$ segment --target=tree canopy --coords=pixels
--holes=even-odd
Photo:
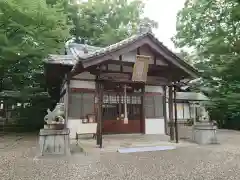
[[[38,118],[42,123],[45,110],[49,107],[49,103],[45,101],[39,101],[38,95],[43,94],[45,86],[43,63],[44,58],[49,54],[63,54],[66,41],[73,38],[76,42],[80,42],[84,41],[89,44],[99,46],[105,46],[121,40],[137,32],[138,28],[140,24],[152,28],[157,27],[157,23],[143,16],[144,3],[139,0],[90,0],[86,1],[66,0],[37,0],[33,1],[27,0],[0,0],[0,92],[5,90],[5,96],[10,97],[9,90],[15,91],[19,95],[17,101],[26,102],[32,104],[19,115],[28,115],[28,122],[34,123]]]
[[[39,86],[40,82],[37,77],[39,74],[43,74],[43,59],[50,53],[57,53],[64,49],[64,43],[69,36],[68,27],[66,24],[66,18],[62,10],[57,5],[54,7],[49,7],[44,0],[33,1],[23,0],[0,0],[0,68],[1,90],[28,90]]]
[[[46,109],[52,104],[46,96],[45,89],[45,81],[43,73],[43,60],[49,53],[58,53],[62,51],[64,47],[64,43],[69,37],[69,28],[66,22],[67,17],[64,12],[62,7],[58,3],[54,6],[50,6],[46,4],[45,0],[30,1],[28,0],[0,0],[0,86],[1,84],[0,91],[6,92],[7,98],[1,96],[0,99],[4,98],[4,108],[12,107],[10,103],[20,103],[28,104],[27,108],[18,107],[15,109],[19,113],[11,113],[16,115],[14,117],[18,124],[24,124],[29,129],[33,128],[43,123],[43,119]],[[16,97],[12,97],[12,92],[16,92],[19,95]]]
[[[210,110],[214,118],[218,119],[220,124],[226,124],[226,120],[230,120],[239,117],[240,99],[240,74],[238,68],[240,64],[240,3],[236,0],[221,0],[217,1],[211,0],[187,0],[184,8],[178,13],[177,24],[177,33],[174,39],[176,45],[180,48],[189,49],[193,50],[195,58],[192,62],[194,66],[202,71],[203,80],[201,86],[205,86],[212,90],[207,92],[212,99],[213,105]],[[240,128],[240,122],[239,122],[236,128]]]
[[[73,1],[66,8],[68,12],[69,19],[74,25],[70,32],[75,38],[77,42],[85,41],[89,44],[99,46],[104,46],[115,43],[137,32],[140,24],[141,23],[147,26],[148,25],[153,28],[157,27],[157,23],[150,19],[142,16],[144,8],[144,3],[139,0],[127,1],[129,0],[104,0],[106,1],[98,0],[89,0],[81,3],[77,3]]]

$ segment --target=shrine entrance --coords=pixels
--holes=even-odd
[[[131,83],[131,84],[111,82],[103,82],[103,95],[102,114],[103,128],[102,130],[104,134],[113,134],[136,133],[144,133],[144,120],[142,110],[143,112],[143,84],[139,83]]]

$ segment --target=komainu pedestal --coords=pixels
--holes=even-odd
[[[57,130],[51,129],[41,129],[39,134],[39,138],[40,152],[42,156],[47,155],[70,155],[70,147],[69,136],[70,130],[68,129]]]
[[[196,123],[193,127],[193,141],[194,141],[198,144],[215,144],[217,143],[216,126],[209,122],[198,122],[200,123]]]
[[[210,123],[210,118],[208,112],[204,106],[204,104],[200,104],[199,108],[198,106],[199,112],[199,122],[196,122],[193,126],[193,141],[194,141],[198,144],[216,144],[217,142],[217,128],[211,121]]]

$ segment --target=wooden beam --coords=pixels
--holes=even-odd
[[[134,62],[123,61],[125,60],[123,58],[122,61],[118,60],[110,60],[110,59],[107,61],[105,61],[101,64],[108,64],[121,65],[122,64],[124,66],[133,66]]]
[[[96,69],[90,73],[93,75],[99,75],[103,73],[117,73],[128,74],[132,74],[129,72],[123,72],[112,70],[96,70]]]
[[[120,72],[123,72],[123,61],[122,63],[123,59],[122,61],[122,55],[119,56],[120,64]]]
[[[140,47],[138,47],[137,50],[137,55],[140,55]]]
[[[162,65],[156,65],[150,64],[149,67],[149,72],[154,73],[166,73],[164,74],[168,73],[168,74],[170,73],[170,69],[172,69],[168,66]],[[120,65],[121,68],[121,64],[122,65],[124,69],[124,66],[133,68],[134,62],[126,62],[122,61],[122,63],[120,63],[121,61],[120,60],[118,61],[109,60],[109,61],[103,63],[102,66],[103,64],[108,65]],[[92,66],[86,69],[86,71],[88,71],[93,74],[99,73],[99,70],[101,70],[96,67],[98,66]],[[111,70],[109,67],[104,70],[103,68],[102,71],[103,72],[111,71],[113,72],[113,70]],[[119,69],[119,71],[114,70],[116,71],[114,72],[121,72],[121,69]],[[176,70],[174,68],[173,70],[174,74]]]
[[[159,65],[149,64],[149,70],[155,71],[164,70],[168,70],[169,68],[169,66],[163,65]]]

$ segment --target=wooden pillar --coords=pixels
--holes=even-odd
[[[173,99],[174,103],[174,109],[175,113],[174,111],[175,117],[175,122],[174,120],[175,128],[175,139],[177,144],[178,142],[178,129],[177,116],[178,112],[177,114],[177,101],[176,94],[177,88],[176,90],[176,85],[174,85],[174,94],[173,92],[174,96],[174,101]]]
[[[145,84],[143,84],[142,91],[141,100],[142,104],[141,109],[141,124],[140,122],[141,126],[141,133],[145,133]]]
[[[124,123],[128,122],[128,118],[127,105],[127,86],[125,83],[124,88]]]
[[[97,93],[97,142],[96,142],[99,147],[102,148],[102,122],[103,124],[102,119],[102,109],[103,93],[103,86],[102,82],[97,81],[96,85]]]
[[[122,109],[122,93],[119,93],[119,115],[118,113],[119,119],[121,119]]]
[[[65,125],[64,125],[66,129],[68,126],[69,112],[69,103],[70,89],[70,78],[68,74],[66,77],[67,78],[66,85],[66,97],[65,95],[66,99],[65,104],[66,102],[65,107]]]
[[[101,124],[103,124],[102,113],[103,96],[103,84],[102,82],[98,85],[100,85],[99,102],[99,123],[100,121],[99,126],[99,145],[101,149],[102,147],[102,129],[103,125]]]
[[[193,125],[196,125],[196,114],[197,116],[196,111],[196,103],[194,101],[193,106]],[[190,111],[191,113],[191,110]]]
[[[170,140],[173,141],[174,139],[174,130],[173,123],[174,125],[173,116],[173,88],[171,84],[168,89],[169,89],[169,94],[168,92],[169,96],[168,102],[169,110],[169,118],[170,134]]]
[[[167,114],[166,101],[166,97],[167,99],[166,94],[166,86],[163,86],[164,95],[163,98],[163,114],[165,126],[164,129],[165,127],[165,134],[167,135],[168,134],[167,131],[168,124],[166,123],[168,123],[167,118]]]
[[[100,116],[99,107],[99,83],[100,82],[96,81],[96,90],[97,104],[96,108],[97,112],[96,115],[97,125],[96,140],[96,145],[99,145],[99,140],[100,142],[99,137],[99,125],[100,121],[99,123]]]
[[[141,129],[141,133],[145,133],[145,83],[143,83],[142,85],[142,89],[141,93],[142,91],[141,100],[142,105],[141,108],[141,123],[140,121]],[[140,52],[140,47],[138,47],[137,50],[137,55],[138,55],[142,54]]]

